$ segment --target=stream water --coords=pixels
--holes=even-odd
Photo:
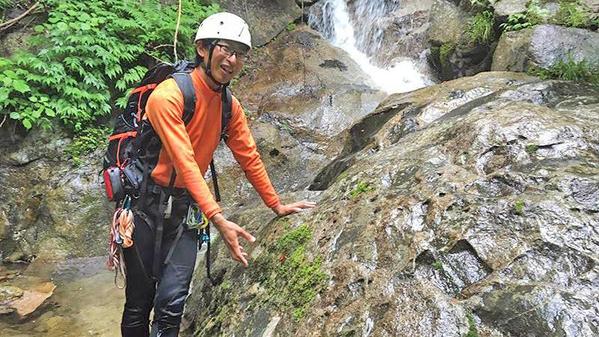
[[[56,289],[50,298],[31,315],[21,320],[11,317],[0,317],[0,337],[83,337],[87,336],[102,337],[111,337],[120,336],[120,322],[124,298],[124,290],[116,287],[114,281],[114,274],[105,267],[106,257],[94,257],[74,259],[58,263],[40,262],[36,261],[20,272],[19,276],[9,281],[10,284],[25,289],[30,289],[50,281],[56,285]],[[180,337],[190,336],[190,331],[182,331]]]
[[[390,13],[399,8],[399,0],[353,0],[355,15],[350,15],[346,0],[323,0],[321,16],[310,15],[309,24],[320,32],[331,44],[346,51],[350,56],[372,80],[379,89],[389,94],[411,91],[434,84],[424,70],[425,66],[424,62],[407,58],[402,58],[391,64],[381,67],[377,66],[368,53],[376,53],[381,51],[384,32],[380,24]]]
[[[92,336],[111,337],[120,335],[120,315],[124,301],[124,291],[115,287],[113,279],[115,275],[105,268],[105,257],[75,259],[59,263],[46,263],[35,261],[24,270],[15,278],[10,280],[10,284],[24,289],[35,288],[36,284],[51,282],[56,285],[53,295],[34,313],[22,320],[0,318],[0,337],[75,337]]]

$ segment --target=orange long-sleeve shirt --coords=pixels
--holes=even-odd
[[[209,218],[222,211],[209,189],[203,177],[207,170],[220,140],[221,122],[221,94],[212,90],[201,77],[198,67],[191,74],[196,94],[196,105],[195,114],[186,127],[183,121],[183,96],[174,79],[169,79],[159,84],[149,98],[146,107],[146,115],[162,142],[162,148],[157,165],[151,173],[151,177],[159,185],[168,186],[173,166],[177,173],[174,186],[187,189],[191,196]],[[231,118],[229,122],[227,145],[242,168],[246,176],[268,207],[275,207],[280,201],[270,181],[261,159],[241,106],[237,99],[233,97]]]

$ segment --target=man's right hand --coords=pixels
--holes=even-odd
[[[245,238],[244,239],[252,244],[256,239],[250,234],[234,222],[226,220],[226,218],[220,213],[216,213],[210,220],[219,231],[223,240],[228,246],[231,256],[234,260],[240,262],[246,267],[248,266],[248,260],[247,262],[248,255],[240,244],[239,237]]]

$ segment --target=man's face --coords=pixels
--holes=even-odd
[[[242,44],[233,41],[221,40],[215,44],[211,62],[211,69],[212,75],[218,82],[223,83],[230,82],[233,78],[237,76],[242,69],[247,52],[247,48]],[[204,47],[200,44],[198,47],[198,53],[202,56],[207,57],[208,53],[208,49]]]

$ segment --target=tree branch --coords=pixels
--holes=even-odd
[[[171,47],[174,45],[170,44],[160,44],[162,45],[158,45],[152,48],[154,50],[156,50],[160,48]]]
[[[0,31],[4,30],[9,28],[20,20],[25,17],[31,12],[39,6],[39,2],[37,2],[33,5],[26,11],[17,17],[2,23],[0,23]]]
[[[5,114],[3,119],[1,123],[0,121],[0,128],[2,127],[6,120],[8,115],[6,114]]]
[[[176,28],[174,38],[173,48],[174,50],[174,55],[175,61],[178,61],[177,48],[177,42],[178,34],[182,12],[182,1],[180,0],[178,2],[178,14]]]

